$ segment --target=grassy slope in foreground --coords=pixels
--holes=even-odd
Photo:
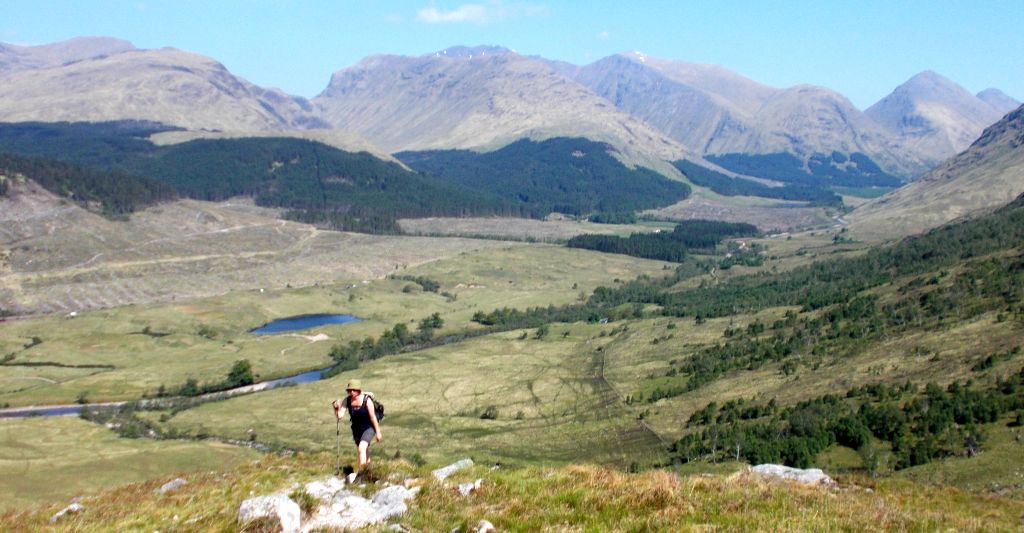
[[[121,439],[105,427],[71,417],[0,419],[0,481],[0,511],[14,510],[41,503],[56,503],[114,486],[172,475],[177,472],[197,471],[228,467],[257,457],[256,453],[248,449],[208,442],[180,441],[157,441],[146,439]]]
[[[421,478],[424,488],[405,514],[393,521],[415,531],[448,531],[455,527],[467,530],[485,518],[502,531],[576,530],[597,531],[673,531],[702,529],[819,531],[832,530],[862,531],[902,530],[1010,531],[1019,529],[1024,502],[976,496],[953,489],[934,488],[896,480],[840,479],[836,490],[771,482],[745,474],[726,476],[679,476],[663,471],[628,474],[593,466],[577,465],[559,468],[491,469],[483,464],[449,478],[451,484],[483,478],[482,488],[467,497],[433,481],[427,470],[441,465],[425,465],[416,469],[403,461],[378,461],[374,466],[375,475],[400,481],[410,477]],[[325,477],[333,468],[333,455],[327,453],[286,458],[270,456],[225,472],[189,475],[187,485],[163,496],[153,493],[168,477],[117,489],[82,501],[86,511],[63,519],[61,529],[87,532],[122,530],[178,530],[235,531],[238,505],[247,497],[285,491],[295,484]],[[62,506],[55,505],[0,517],[9,531],[36,531]]]

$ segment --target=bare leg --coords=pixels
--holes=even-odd
[[[358,445],[358,456],[359,472],[362,473],[364,469],[364,467],[370,463],[370,459],[368,453],[369,442],[364,441],[360,441]]]

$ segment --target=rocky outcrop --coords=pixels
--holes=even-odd
[[[237,517],[239,524],[247,524],[260,519],[269,519],[275,522],[276,526],[280,527],[283,533],[295,533],[299,531],[301,511],[299,505],[284,495],[272,495],[250,498],[242,502]]]
[[[298,489],[312,497],[315,502],[306,519],[302,521],[299,505],[283,493],[246,499],[239,508],[238,523],[243,524],[254,520],[268,518],[278,524],[285,532],[356,529],[385,522],[409,511],[407,502],[419,492],[418,488],[407,488],[401,485],[391,485],[380,490],[369,499],[347,489],[343,480],[333,476],[307,483]]]
[[[803,484],[832,486],[836,483],[826,474],[820,469],[801,469],[775,464],[763,464],[752,467],[751,471],[756,474],[767,477],[785,480],[795,481]]]

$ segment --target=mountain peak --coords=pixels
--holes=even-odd
[[[1007,95],[1000,90],[995,88],[987,88],[978,93],[976,96],[983,101],[987,103],[1001,113],[1007,113],[1019,107],[1022,103]]]
[[[482,45],[477,46],[457,46],[451,47],[429,54],[435,57],[442,57],[460,59],[470,59],[489,56],[515,54],[515,52],[506,48],[498,46]]]
[[[966,89],[949,79],[931,70],[925,70],[915,75],[897,88],[894,93],[905,93],[918,100],[930,100],[955,98],[960,99],[968,99],[973,97]]]
[[[954,82],[930,70],[926,70],[912,77],[865,111],[867,115],[887,129],[904,137],[905,147],[920,153],[924,160],[940,160],[952,153],[957,153],[968,147],[981,133],[983,129],[999,119],[1003,113]]]
[[[52,67],[129,51],[137,50],[129,41],[108,37],[78,37],[69,40],[34,46],[22,46],[0,43],[0,72]]]

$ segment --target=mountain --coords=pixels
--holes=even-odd
[[[393,151],[451,148],[496,148],[525,137],[540,140],[553,137],[582,137],[615,145],[628,160],[640,154],[668,160],[676,159],[686,150],[675,141],[563,75],[544,60],[523,56],[502,48],[489,47],[471,48],[458,47],[419,57],[383,55],[369,57],[352,67],[336,72],[325,90],[313,100],[324,120],[333,126],[357,132],[386,149]]]
[[[118,39],[106,37],[80,37],[65,41],[37,46],[22,46],[0,43],[0,76],[19,70],[45,68],[59,66],[78,61],[134,50],[136,49],[130,42]]]
[[[1005,114],[1017,108],[1021,103],[997,89],[993,88],[989,88],[979,92],[976,97],[987,103],[998,111]]]
[[[1005,112],[1004,107],[995,107],[952,81],[932,71],[923,71],[898,87],[890,94],[866,110],[867,115],[901,139],[904,150],[926,162],[937,163],[967,148],[981,133],[988,126],[1000,119]]]
[[[7,70],[0,88],[0,121],[104,121],[130,119],[154,121],[190,129],[231,130],[279,130],[321,127],[325,124],[316,117],[309,102],[274,89],[264,89],[232,74],[221,64],[207,57],[170,48],[155,50],[136,50],[123,41],[105,40],[86,40],[80,42],[72,41],[39,47],[16,48],[6,44],[1,54]]]
[[[1024,105],[988,128],[968,149],[940,165],[918,180],[861,206],[848,216],[853,234],[864,237],[891,237],[918,233],[960,217],[1005,204],[1024,192]]]
[[[830,154],[835,151],[846,154],[865,153],[890,172],[902,175],[911,175],[922,168],[922,163],[899,152],[889,134],[853,106],[845,97],[830,89],[807,85],[778,89],[761,84],[722,67],[655,58],[636,52],[608,57],[586,66],[562,71],[622,109],[650,123],[701,155],[792,153],[805,161],[817,154]]]

